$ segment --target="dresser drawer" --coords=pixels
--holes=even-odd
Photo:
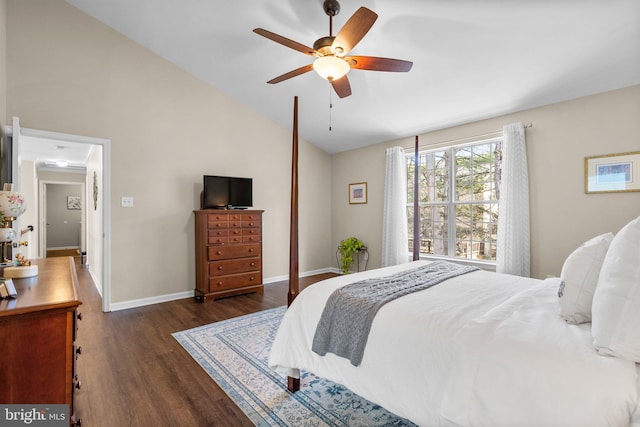
[[[208,244],[223,244],[229,242],[229,230],[225,228],[226,229],[214,229],[208,231]]]
[[[242,227],[245,228],[260,228],[260,222],[256,220],[255,221],[251,220],[247,221],[248,220],[243,220],[242,223]]]
[[[226,276],[212,277],[209,280],[209,292],[214,292],[223,290],[239,288],[261,284],[261,271],[256,271],[254,272],[235,274]]]
[[[258,229],[255,228],[247,229],[246,228],[242,230],[242,241],[245,242],[260,242],[261,240],[261,231],[258,227]]]
[[[228,219],[229,215],[223,212],[208,211],[207,216],[207,222],[224,221],[228,221]]]
[[[242,214],[241,218],[243,222],[254,222],[258,224],[259,226],[261,219],[261,215],[253,213],[249,213],[245,214]]]
[[[226,221],[208,221],[207,226],[210,230],[213,229],[227,229],[229,225],[230,224]]]
[[[219,276],[260,270],[261,260],[258,256],[254,258],[244,258],[233,260],[214,261],[209,263],[209,276]]]
[[[261,243],[249,243],[245,244],[220,246],[210,246],[207,248],[208,258],[206,258],[210,261],[237,258],[255,257],[261,254]]]

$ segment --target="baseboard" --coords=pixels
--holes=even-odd
[[[132,300],[115,303],[110,304],[111,311],[116,311],[139,307],[188,298],[193,298],[194,294],[193,290],[146,298]],[[340,270],[333,268],[324,268],[326,269],[321,269],[304,272],[299,274],[299,277],[305,277],[327,273],[338,273]],[[264,279],[263,282],[265,285],[281,281],[288,280],[289,275],[285,275],[281,276],[277,276]]]
[[[139,307],[171,301],[188,298],[194,298],[194,293],[192,289],[191,291],[187,291],[170,294],[126,301],[115,303],[111,303],[111,311],[116,311]]]
[[[339,270],[334,268],[326,268],[322,269],[315,270],[299,273],[299,277],[307,277],[320,274],[329,273],[339,273]],[[263,279],[263,282],[265,285],[268,284],[288,280],[289,275],[281,275]]]

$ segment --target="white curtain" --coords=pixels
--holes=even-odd
[[[382,267],[390,266],[408,262],[408,231],[406,206],[407,202],[407,171],[404,150],[400,147],[393,147],[386,150],[386,166],[384,200],[382,247]]]
[[[520,123],[504,125],[502,172],[500,191],[498,226],[497,249],[497,259],[496,272],[511,274],[526,277],[530,277],[530,241],[528,176],[524,126]]]

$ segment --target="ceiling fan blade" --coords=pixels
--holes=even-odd
[[[332,79],[331,84],[337,95],[342,98],[352,95],[350,84],[348,79],[346,75],[339,79],[333,80]]]
[[[286,73],[268,81],[267,83],[271,84],[275,84],[283,81],[297,76],[303,74],[312,70],[314,65],[309,64],[304,66]]]
[[[378,16],[376,13],[364,7],[360,7],[349,19],[338,33],[335,38],[332,44],[333,51],[338,55],[344,55],[351,51],[370,29],[376,20]]]
[[[350,56],[344,58],[351,67],[352,68],[357,69],[378,71],[401,72],[408,72],[412,67],[413,63],[410,61],[388,58],[364,56]]]
[[[307,55],[313,55],[317,52],[314,49],[292,40],[277,34],[261,28],[254,28],[253,32],[271,40],[275,42],[283,45],[290,48],[298,51]]]

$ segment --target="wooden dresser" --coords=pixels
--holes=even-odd
[[[195,215],[195,240],[196,276],[195,299],[201,302],[212,299],[253,292],[263,292],[262,273],[262,210],[196,210]]]
[[[13,279],[17,293],[17,299],[0,299],[0,403],[22,404],[68,404],[70,409],[71,426],[80,422],[73,417],[74,411],[73,400],[74,390],[80,386],[75,371],[75,364],[81,348],[76,349],[77,321],[82,317],[76,310],[81,303],[78,298],[78,283],[73,258],[67,257],[33,260],[38,266],[38,275],[30,278]]]

